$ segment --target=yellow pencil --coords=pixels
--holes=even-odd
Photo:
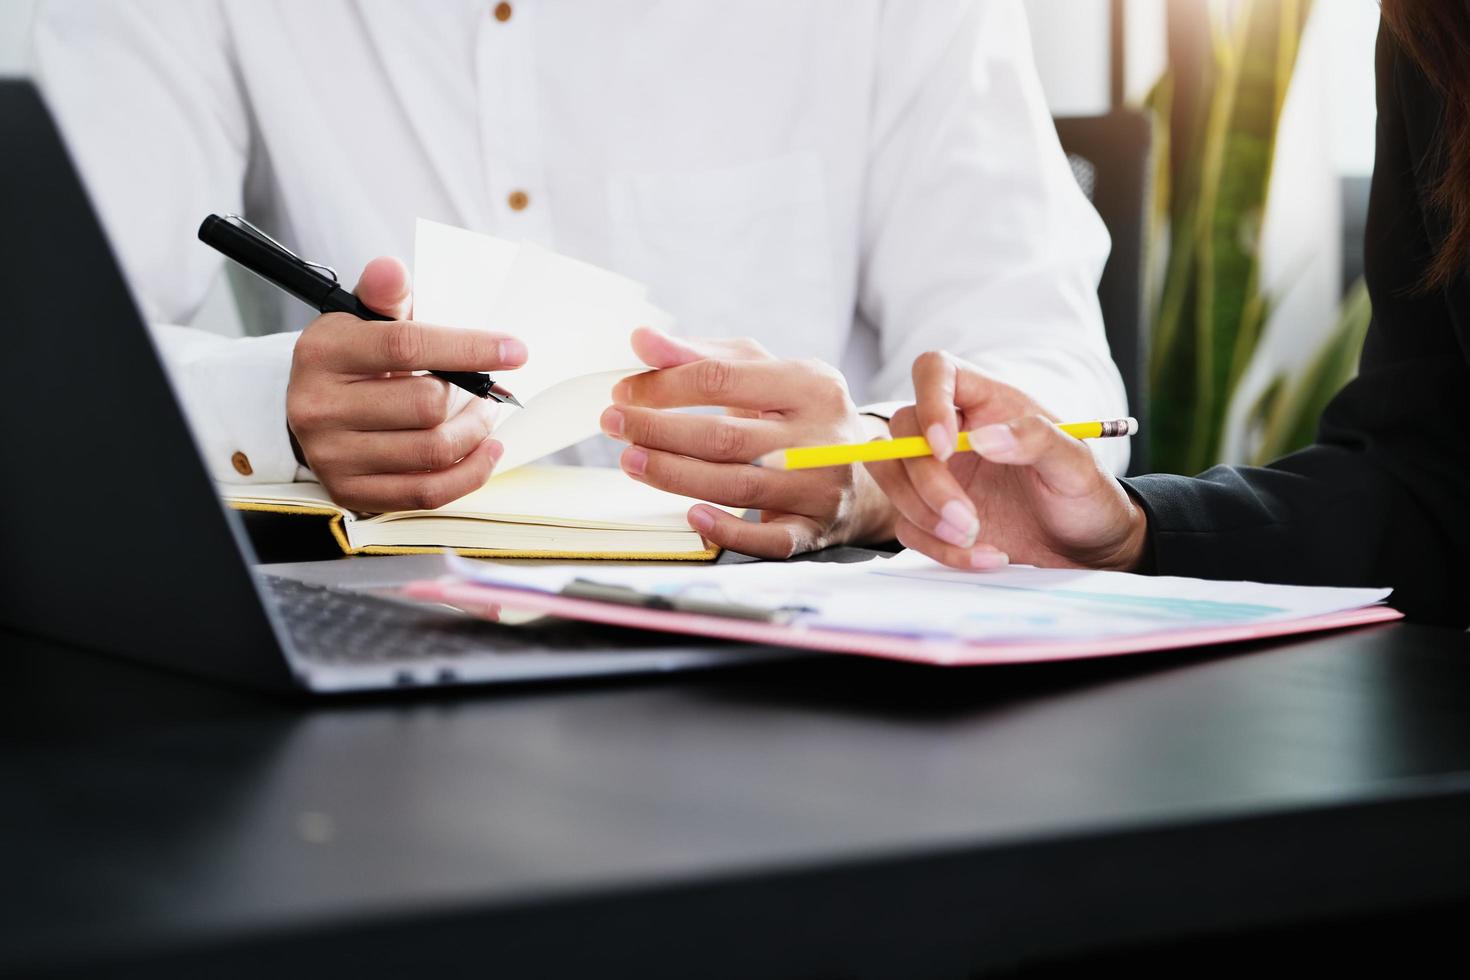
[[[880,439],[864,443],[789,448],[768,453],[756,460],[756,465],[767,468],[792,470],[919,457],[933,454],[926,438],[914,436],[889,439]],[[1135,435],[1139,429],[1138,421],[1132,417],[1114,420],[1067,423],[1058,425],[1064,432],[1079,439],[1123,437]],[[971,450],[967,432],[959,432],[956,451],[965,452]]]

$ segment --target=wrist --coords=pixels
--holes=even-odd
[[[883,545],[895,541],[898,512],[887,495],[860,463],[854,466],[855,494],[856,499],[847,539],[849,543],[859,546]]]
[[[856,546],[868,546],[888,543],[895,540],[897,512],[885,494],[863,465],[855,464],[851,466],[851,502],[835,530],[833,544],[848,544]],[[848,428],[856,430],[839,437],[842,442],[870,441],[891,438],[888,418],[859,408],[853,417],[856,424]]]
[[[1151,546],[1147,514],[1144,508],[1135,500],[1130,491],[1127,495],[1127,502],[1129,510],[1128,531],[1111,567],[1115,570],[1129,572],[1151,572]]]

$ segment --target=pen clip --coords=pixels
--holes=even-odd
[[[260,228],[241,215],[233,213],[223,215],[224,220],[232,222],[250,234],[268,243],[305,267],[321,270],[330,276],[333,282],[340,282],[338,275],[332,267],[308,260],[298,255]]]

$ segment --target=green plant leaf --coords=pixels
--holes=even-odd
[[[1252,461],[1258,465],[1291,453],[1313,442],[1322,412],[1339,390],[1355,376],[1364,340],[1372,318],[1371,301],[1364,281],[1359,279],[1343,302],[1337,323],[1306,368],[1293,383],[1288,384],[1284,376],[1272,382],[1282,393],[1268,405],[1261,404],[1260,418],[1263,424],[1263,434]]]
[[[1151,370],[1151,451],[1155,467],[1189,474],[1215,462],[1232,393],[1253,357],[1270,305],[1259,289],[1259,228],[1265,205],[1280,113],[1296,58],[1309,0],[1240,0],[1234,19],[1215,18],[1210,46],[1215,61],[1188,133],[1170,133],[1170,139],[1185,138],[1192,149],[1165,186],[1174,195],[1169,207],[1168,259],[1153,318]],[[1154,92],[1155,121],[1182,118],[1172,102],[1172,87],[1162,84]]]

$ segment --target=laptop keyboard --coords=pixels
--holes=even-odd
[[[370,664],[452,658],[474,655],[569,653],[588,651],[606,652],[624,647],[648,649],[664,638],[628,631],[589,630],[576,624],[552,622],[534,627],[509,627],[465,616],[456,612],[406,604],[355,591],[311,584],[277,576],[261,575],[261,579],[301,655],[321,663],[337,665]]]

